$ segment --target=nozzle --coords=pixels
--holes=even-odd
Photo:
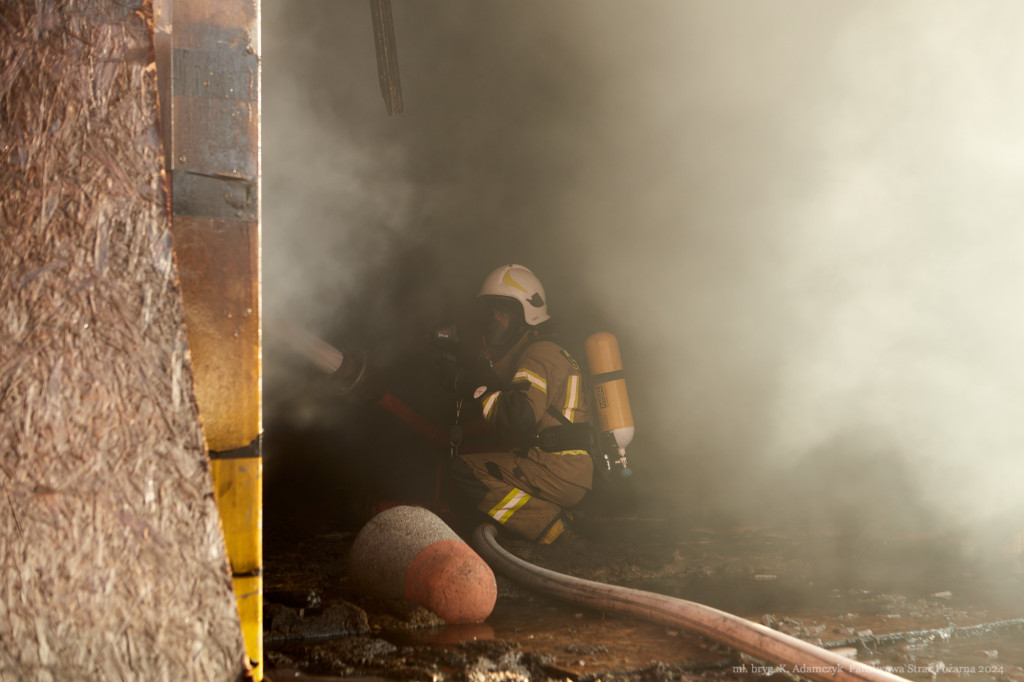
[[[340,366],[331,374],[330,378],[339,392],[346,393],[358,387],[365,378],[367,366],[367,355],[362,352],[351,352],[344,355]]]

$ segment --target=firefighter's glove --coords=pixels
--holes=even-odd
[[[483,356],[475,359],[451,362],[446,363],[442,379],[442,385],[445,389],[453,392],[459,397],[465,399],[478,398],[497,387],[497,378],[488,362]]]

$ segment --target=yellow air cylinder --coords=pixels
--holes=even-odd
[[[599,332],[588,337],[585,343],[585,350],[596,400],[596,404],[602,431],[609,433],[613,436],[620,457],[619,464],[626,468],[625,452],[634,435],[634,424],[627,392],[618,343],[616,336],[606,332]]]

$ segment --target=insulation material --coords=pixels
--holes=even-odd
[[[246,675],[245,654],[195,397],[173,254],[158,129],[151,7],[96,1],[5,0],[0,6],[0,338],[0,626],[0,680],[236,680]]]

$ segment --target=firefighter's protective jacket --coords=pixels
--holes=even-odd
[[[530,540],[549,543],[560,535],[565,526],[563,510],[580,502],[592,485],[593,465],[588,451],[579,447],[547,452],[536,445],[536,435],[546,428],[586,423],[588,419],[582,373],[574,358],[557,343],[527,335],[494,369],[501,382],[502,389],[484,393],[479,399],[483,417],[516,446],[514,452],[461,455],[451,468],[456,489],[474,501],[478,509],[510,530]]]

